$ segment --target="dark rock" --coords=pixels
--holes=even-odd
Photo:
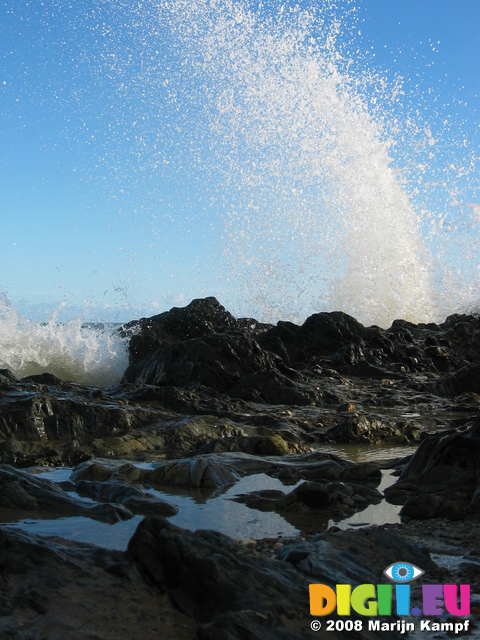
[[[451,396],[457,396],[469,392],[480,393],[480,363],[476,363],[474,364],[470,364],[441,379],[436,385],[436,390],[440,395]]]
[[[280,634],[275,637],[291,637],[296,631],[301,638],[307,635],[300,628],[308,623],[308,583],[298,573],[287,565],[276,566],[274,562],[262,556],[253,557],[247,553],[241,553],[241,549],[231,538],[212,531],[201,531],[194,534],[179,529],[158,518],[147,518],[140,524],[130,542],[128,550],[156,585],[169,593],[181,610],[193,616],[199,623],[210,626],[215,620],[215,627],[230,630],[231,637],[240,638],[245,637],[246,629],[253,633],[252,638],[273,638],[274,631]]]
[[[157,608],[171,597],[179,608],[196,618],[195,624],[178,614],[192,637],[224,640],[309,637],[308,584],[313,581],[335,583],[377,582],[386,566],[399,557],[427,569],[432,561],[419,549],[379,528],[317,535],[333,518],[336,522],[380,500],[381,469],[395,462],[355,464],[320,450],[323,442],[346,442],[370,454],[372,443],[421,443],[415,455],[398,463],[399,482],[384,491],[389,501],[403,506],[401,531],[414,532],[447,518],[449,526],[474,525],[480,517],[480,419],[477,414],[480,400],[480,318],[466,315],[451,316],[442,324],[414,324],[397,319],[388,330],[365,326],[341,312],[314,314],[299,327],[289,321],[267,326],[250,319],[235,319],[212,297],[123,327],[122,332],[130,337],[130,365],[121,384],[107,389],[71,384],[46,373],[17,381],[8,370],[0,371],[0,461],[18,467],[62,465],[76,466],[71,485],[61,485],[5,465],[0,466],[0,502],[3,507],[32,514],[83,515],[111,522],[137,514],[173,513],[176,509],[154,498],[147,487],[172,487],[206,501],[247,475],[266,474],[292,486],[283,490],[259,489],[238,498],[251,508],[277,512],[309,539],[289,544],[279,541],[279,561],[212,532],[184,533],[162,520],[148,518],[132,539],[131,556],[81,550],[76,544],[53,547],[0,530],[0,578],[1,633],[22,639],[37,637],[122,637],[118,621],[124,614],[133,625],[122,634],[129,639],[133,627],[140,637],[184,637],[174,624],[167,634]],[[70,589],[74,600],[79,586],[61,576],[66,563],[89,587],[98,608],[109,605],[115,633],[108,634],[88,605],[86,611],[99,625],[98,630],[88,621],[75,632],[62,618],[60,589]],[[119,602],[100,590],[109,589],[138,599]],[[140,607],[141,615],[155,621],[153,626],[127,616]],[[71,496],[73,488],[98,502],[92,505]],[[104,574],[118,581],[108,582],[96,569],[104,561]],[[77,623],[83,616],[71,605],[69,612]],[[150,581],[146,591],[137,567]],[[12,570],[17,561],[24,583]],[[85,566],[96,579],[85,578]]]
[[[174,461],[160,464],[153,470],[145,472],[144,481],[153,486],[180,486],[186,488],[211,490],[230,485],[238,481],[239,477],[236,473],[216,462],[208,460],[202,457],[199,457],[189,460]]]
[[[309,317],[301,327],[285,321],[269,327],[250,319],[236,320],[212,297],[127,326],[124,331],[131,334],[131,364],[121,385],[103,390],[66,383],[47,373],[18,381],[5,369],[1,375],[2,395],[0,399],[0,460],[17,466],[77,464],[91,456],[109,457],[136,456],[149,452],[177,458],[216,451],[245,451],[262,455],[261,449],[279,435],[294,454],[328,438],[332,441],[413,442],[434,419],[443,431],[456,420],[427,416],[431,411],[478,408],[478,353],[480,326],[477,316],[452,316],[441,325],[417,325],[396,320],[386,332],[378,327],[365,327],[344,313],[322,313]],[[228,435],[205,421],[197,438],[180,437],[184,415],[195,417],[211,415],[238,422]],[[317,414],[281,418],[274,415],[279,406],[317,407]],[[421,417],[416,422],[382,415],[384,406],[401,412],[407,408]],[[335,411],[357,406],[358,416],[349,415],[339,424]]]
[[[393,533],[383,528],[368,528],[355,531],[350,530],[324,533],[303,541],[285,546],[278,554],[278,558],[294,564],[297,570],[306,576],[310,582],[316,582],[333,585],[338,584],[377,584],[384,569],[392,563],[392,558],[401,558],[418,566],[425,570],[434,569],[435,565],[428,553],[421,545],[409,543]]]
[[[313,512],[322,511],[332,507],[332,502],[330,492],[328,486],[317,482],[303,482],[291,492],[277,501],[275,506],[278,511],[290,511],[307,510]]]
[[[270,489],[265,489],[263,490],[254,491],[247,494],[241,494],[232,498],[233,501],[245,504],[250,508],[265,512],[270,512],[275,510],[278,499],[279,500],[285,496],[284,492],[280,490]]]
[[[76,491],[81,495],[88,496],[97,500],[108,503],[121,504],[133,513],[144,515],[157,515],[165,517],[176,515],[179,511],[176,506],[153,496],[149,494],[137,487],[133,486],[129,483],[117,479],[104,482],[95,482],[84,480],[78,481],[75,486]]]
[[[136,566],[124,553],[76,543],[48,540],[0,527],[0,634],[2,639],[29,640],[35,638],[89,640],[93,638],[129,640],[133,637],[141,639],[160,637],[181,640],[193,640],[196,636],[196,624],[174,607],[168,597],[163,597],[145,583]]]
[[[224,333],[228,331],[237,330],[238,326],[237,320],[213,297],[193,300],[189,305],[183,308],[174,307],[169,311],[153,317],[131,322],[123,326],[122,330],[125,335],[131,335],[129,348],[131,364],[142,360],[160,348],[166,345],[195,338],[201,338],[211,334]]]
[[[73,516],[84,516],[108,522],[114,522],[131,518],[133,514],[122,505],[104,504],[89,505],[70,496],[57,485],[52,482],[6,465],[0,465],[0,506],[5,508],[32,511],[41,511]]]
[[[86,491],[94,492],[99,491],[98,496],[109,500],[116,492],[115,486],[118,486],[118,496],[117,501],[123,502],[122,495],[140,498],[143,493],[140,489],[135,489],[131,486],[132,482],[154,487],[166,487],[170,486],[202,490],[207,492],[230,485],[238,481],[240,477],[233,467],[221,463],[218,458],[212,458],[199,456],[185,460],[179,460],[156,463],[154,468],[140,468],[134,465],[120,461],[93,459],[80,465],[72,474],[72,480],[80,489],[84,487]]]
[[[342,479],[352,481],[350,480],[355,480],[359,481],[363,480],[367,480],[379,482],[381,478],[381,471],[379,465],[373,462],[362,462],[353,464],[347,465],[342,475]]]
[[[324,362],[340,370],[367,375],[378,378],[386,376],[380,368],[384,354],[383,350],[392,351],[391,343],[382,330],[377,327],[366,328],[349,315],[341,312],[315,314],[309,317],[301,327],[285,322],[281,322],[260,335],[258,339],[262,347],[279,355],[290,366],[301,369],[314,365],[320,359],[325,358]]]
[[[132,463],[121,460],[120,461],[91,458],[78,466],[71,474],[71,480],[76,484],[81,480],[105,482],[113,478],[123,481],[142,481],[145,471],[136,466]]]
[[[32,442],[40,442],[64,440],[82,439],[105,436],[146,424],[155,415],[152,410],[139,407],[134,408],[123,403],[114,402],[111,397],[99,398],[91,397],[90,389],[61,381],[50,375],[44,374],[40,376],[32,376],[3,389],[3,397],[0,403],[0,439]]]
[[[209,446],[205,447],[205,452],[243,452],[254,455],[265,456],[282,456],[297,452],[303,448],[299,445],[287,443],[280,435],[273,435],[271,436],[236,436],[228,438],[223,438],[212,441]]]
[[[381,530],[374,530],[328,534],[286,546],[278,555],[278,559],[272,559],[262,554],[252,553],[226,536],[210,531],[186,532],[159,518],[146,518],[139,526],[129,544],[129,552],[152,582],[170,595],[181,611],[188,612],[199,622],[198,637],[219,640],[225,638],[232,640],[257,639],[289,639],[310,637],[309,584],[317,582],[333,586],[338,583],[357,584],[362,582],[376,584],[393,558],[401,557],[425,569],[436,567],[429,556],[416,545],[410,545],[394,534]],[[368,631],[364,624],[364,630],[356,633],[358,639],[375,638],[375,633]],[[332,638],[344,638],[343,632],[329,632]],[[395,638],[401,636],[394,631],[388,637]]]
[[[465,515],[477,513],[477,501],[480,482],[480,441],[476,430],[472,428],[467,435],[453,433],[426,437],[402,473],[397,483],[385,491],[387,500],[397,503],[406,499],[402,514],[411,518],[433,518],[439,516],[455,519]]]
[[[400,516],[416,519],[426,519],[435,518],[438,514],[443,503],[443,500],[439,496],[423,493],[419,495],[414,495],[409,498],[408,499],[400,512]]]
[[[303,457],[302,462],[298,461],[298,467],[295,469],[297,477],[301,477],[308,480],[339,480],[345,473],[347,467],[339,461],[327,458],[322,458],[314,454],[315,455]],[[280,478],[284,478],[288,469],[282,469],[277,476]]]
[[[392,442],[396,441],[405,443],[414,439],[418,432],[416,425],[409,423],[400,423],[390,419],[381,419],[377,417],[369,417],[355,413],[347,417],[339,424],[325,432],[323,438],[327,441],[337,442],[366,443],[372,443],[384,441]]]
[[[307,481],[302,483],[290,492],[286,494],[280,491],[272,490],[261,490],[237,496],[231,499],[245,504],[252,509],[258,509],[262,511],[275,511],[281,514],[294,524],[295,519],[286,514],[308,514],[312,516],[320,513],[323,517],[328,516],[337,518],[345,518],[365,508],[370,504],[379,503],[382,499],[382,495],[375,489],[359,485],[340,482],[332,482],[324,483]],[[312,526],[315,521],[311,519]]]
[[[289,370],[278,356],[262,350],[257,342],[250,337],[237,334],[213,334],[204,337],[171,344],[161,348],[137,363],[130,366],[125,373],[123,381],[130,383],[180,387],[189,389],[201,385],[230,396],[252,401],[261,401],[273,404],[313,404],[321,402],[321,393],[314,389],[309,388],[293,370]]]

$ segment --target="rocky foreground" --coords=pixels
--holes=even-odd
[[[267,639],[320,637],[310,629],[308,584],[385,583],[384,568],[399,560],[422,567],[426,583],[469,583],[472,591],[471,637],[479,637],[480,569],[478,530],[480,515],[480,318],[455,314],[440,325],[395,321],[389,330],[363,326],[343,313],[317,313],[300,326],[285,321],[273,326],[233,317],[212,297],[121,328],[130,341],[130,364],[120,384],[106,390],[64,382],[47,373],[17,381],[8,370],[0,371],[0,511],[3,523],[29,517],[82,516],[109,523],[143,517],[125,552],[54,538],[41,538],[0,525],[0,638],[136,638]],[[179,509],[151,489],[194,491],[206,497],[218,495],[245,477],[261,473],[280,479],[286,490],[257,490],[235,497],[250,509],[275,512],[298,529],[298,537],[239,541],[215,531],[189,532],[168,521]],[[344,530],[324,525],[331,519],[337,522],[385,499],[401,507],[402,524]],[[332,453],[332,443],[361,447],[416,446],[416,452],[391,461],[354,463]],[[69,482],[51,482],[39,471],[46,466],[75,467]],[[394,466],[398,480],[383,493],[378,490],[382,470]],[[379,637],[365,628],[347,635],[352,638]],[[333,632],[328,637],[346,638],[344,631]],[[400,637],[400,631],[389,631],[388,638]]]

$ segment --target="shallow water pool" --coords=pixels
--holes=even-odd
[[[333,525],[345,528],[400,522],[399,506],[390,504],[383,500],[378,504],[372,505],[348,518],[336,521],[327,516],[319,514],[281,514],[253,509],[233,500],[236,496],[266,489],[278,490],[288,493],[298,485],[286,485],[279,480],[263,473],[246,476],[227,488],[207,496],[198,491],[178,490],[161,491],[145,488],[148,493],[177,506],[180,512],[168,519],[175,525],[193,531],[200,529],[213,529],[240,540],[274,537],[294,537],[303,533],[315,531],[321,532]],[[57,536],[81,542],[92,543],[107,548],[124,550],[143,516],[137,515],[130,519],[113,524],[103,523],[83,516],[67,517],[52,517],[52,513],[23,513],[12,510],[3,510],[1,518],[5,525],[43,536]],[[388,448],[339,447],[335,445],[329,452],[342,457],[359,461],[400,457],[399,452],[408,455],[407,448],[394,447]],[[41,477],[60,484],[69,480],[73,469],[58,468],[43,472]],[[391,469],[383,470],[381,484],[377,487],[381,492],[396,481]],[[82,497],[70,490],[72,497],[91,503],[92,499]]]

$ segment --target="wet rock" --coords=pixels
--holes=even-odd
[[[47,373],[16,381],[8,370],[1,373],[0,424],[0,461],[17,466],[68,464],[74,466],[91,457],[140,457],[149,453],[177,458],[217,451],[243,451],[265,456],[275,449],[278,455],[287,455],[286,448],[273,446],[276,435],[285,441],[290,453],[306,452],[311,445],[324,441],[327,430],[330,441],[366,442],[415,442],[434,420],[444,430],[455,424],[455,417],[441,418],[439,411],[478,408],[477,381],[480,326],[477,316],[451,316],[441,325],[418,325],[396,320],[388,330],[363,326],[345,313],[314,314],[301,327],[285,321],[269,327],[248,319],[236,320],[212,297],[149,319],[143,319],[123,329],[131,336],[130,350],[131,362],[122,384],[103,390],[66,383]],[[382,414],[383,408],[420,415],[419,423]],[[279,407],[297,408],[288,415],[280,416]],[[338,411],[349,412],[339,424]],[[193,421],[198,420],[198,431],[192,428]]]
[[[416,519],[424,519],[435,518],[439,513],[444,501],[439,496],[422,493],[424,494],[410,496],[405,503],[404,507],[400,511],[401,516],[404,517]]]
[[[70,440],[105,436],[134,428],[149,422],[155,414],[149,409],[136,406],[132,407],[120,402],[116,402],[104,394],[99,397],[92,394],[92,389],[60,381],[52,375],[43,374],[42,376],[33,376],[14,383],[9,380],[8,385],[4,386],[2,399],[0,403],[0,439],[31,442],[40,442]]]
[[[0,527],[0,632],[2,639],[29,640],[35,638],[89,640],[96,637],[105,640],[129,640],[133,638],[164,638],[172,640],[193,640],[196,636],[196,624],[174,607],[169,598],[155,591],[143,579],[136,565],[124,553],[71,542],[49,540]]]
[[[276,501],[275,506],[278,511],[290,511],[307,510],[313,512],[322,511],[332,506],[331,494],[328,485],[314,482],[303,482],[290,493]]]
[[[370,482],[376,485],[381,481],[381,470],[378,464],[371,462],[354,463],[334,455],[320,452],[313,452],[306,454],[291,455],[282,457],[270,456],[259,457],[255,455],[234,453],[227,455],[220,455],[204,456],[209,459],[220,461],[232,468],[242,475],[250,475],[256,473],[263,473],[286,480],[301,479],[314,481],[333,480],[351,480]]]
[[[360,462],[362,463],[357,463],[346,465],[341,479],[348,480],[355,480],[359,481],[363,480],[367,480],[379,482],[381,478],[381,471],[379,466],[377,463],[369,462]]]
[[[372,583],[377,584],[384,569],[392,562],[391,558],[401,558],[426,570],[435,568],[435,564],[426,550],[420,544],[412,544],[383,528],[367,528],[362,530],[329,532],[311,537],[310,539],[286,545],[277,555],[279,559],[292,563],[298,571],[307,576],[310,582],[318,582],[332,585],[341,583],[350,584]]]
[[[232,498],[232,501],[247,505],[249,508],[258,510],[264,512],[268,512],[275,511],[278,501],[285,497],[285,493],[281,490],[273,489],[261,489],[256,491],[253,491],[247,494],[240,494]]]
[[[207,639],[212,640],[311,638],[308,593],[308,584],[377,584],[384,580],[383,571],[397,557],[424,569],[433,583],[469,583],[477,590],[478,567],[472,555],[469,562],[460,563],[454,574],[436,566],[423,544],[434,539],[432,533],[441,531],[437,539],[448,543],[447,547],[435,547],[437,553],[456,553],[460,540],[465,541],[472,553],[478,555],[478,537],[474,529],[457,528],[457,522],[442,530],[442,521],[432,521],[433,530],[395,526],[397,531],[383,527],[351,531],[340,531],[312,536],[308,540],[262,541],[242,545],[228,537],[211,531],[192,533],[173,526],[162,518],[148,518],[139,525],[126,553],[58,540],[46,540],[19,532],[0,528],[0,608],[2,636],[25,640],[36,637],[89,639],[96,636],[106,640],[130,640],[133,629],[137,638],[160,637],[173,640]],[[374,640],[379,634],[369,631],[365,628],[354,636],[360,640]],[[344,639],[345,632],[332,631],[328,634],[335,640]],[[471,621],[478,617],[478,605],[473,599]],[[387,636],[394,639],[402,637],[400,631],[391,631]]]
[[[245,504],[249,507],[263,511],[277,511],[296,527],[301,523],[289,514],[308,514],[313,517],[321,513],[323,521],[326,517],[344,518],[382,500],[382,496],[375,486],[381,480],[381,469],[374,463],[353,463],[318,452],[306,455],[290,456],[274,462],[270,457],[269,462],[274,466],[266,467],[263,472],[287,482],[302,482],[289,493],[277,490],[259,490],[235,496],[232,500]],[[310,520],[314,528],[315,519]]]
[[[399,557],[427,569],[435,566],[428,555],[395,535],[385,531],[347,532],[318,536],[310,540],[281,546],[276,559],[253,552],[224,535],[211,531],[186,532],[159,518],[146,518],[139,526],[130,542],[128,551],[152,582],[171,596],[181,611],[189,612],[199,624],[198,637],[212,640],[275,639],[307,638],[311,636],[308,592],[310,583],[317,582],[333,586],[338,583],[377,583],[383,571],[392,561],[392,557]],[[365,627],[355,635],[358,639],[376,637]],[[333,638],[343,638],[344,633],[333,631],[328,634]],[[389,637],[397,638],[394,630]]]
[[[372,443],[384,441],[389,442],[407,442],[416,438],[420,431],[417,425],[406,422],[398,422],[383,418],[373,417],[369,417],[355,413],[345,418],[341,423],[325,432],[322,439],[333,442]]]
[[[316,454],[310,456],[306,456],[298,460],[298,466],[294,469],[298,478],[303,478],[309,480],[337,480],[341,478],[345,472],[346,466],[339,461],[328,458],[323,458]],[[292,469],[283,469],[279,471],[278,476],[281,479],[289,476],[285,473]]]
[[[121,504],[133,513],[144,515],[157,515],[165,517],[176,515],[179,511],[176,506],[153,496],[127,482],[116,479],[104,482],[81,480],[75,484],[76,491],[81,495],[90,497],[98,501],[117,504]]]
[[[169,311],[150,318],[143,318],[137,321],[130,322],[122,327],[123,335],[131,335],[129,348],[130,356],[130,363],[139,362],[163,346],[180,341],[204,337],[208,335],[238,330],[239,323],[213,296],[203,299],[193,300],[190,304],[183,308],[174,307]]]
[[[331,313],[320,313],[310,316],[300,328],[292,323],[280,322],[259,337],[259,341],[264,347],[284,357],[288,357],[290,364],[303,369],[313,356],[331,356],[339,350],[350,345],[361,346],[364,342],[364,338],[368,331],[352,317],[339,311]]]
[[[452,315],[441,326],[433,323],[416,325],[402,320],[395,320],[389,330],[383,330],[378,327],[364,327],[353,318],[341,312],[313,314],[301,327],[282,321],[258,337],[261,346],[278,354],[292,367],[303,368],[310,366],[329,366],[342,372],[372,378],[391,377],[402,379],[410,372],[452,372],[478,359],[480,339],[480,323],[477,316]]]
[[[382,499],[382,494],[375,489],[359,485],[337,482],[325,483],[306,481],[300,484],[288,494],[275,490],[261,490],[246,494],[242,494],[231,499],[245,504],[249,507],[263,511],[274,511],[283,515],[295,513],[314,515],[319,514],[339,519],[348,517],[372,504],[379,503]]]
[[[439,516],[454,519],[467,516],[480,517],[478,500],[480,481],[480,440],[476,429],[472,428],[467,435],[456,433],[429,436],[422,443],[402,473],[397,483],[385,491],[386,499],[397,503],[406,502],[401,512],[403,516],[413,518],[431,518]]]
[[[132,431],[113,437],[92,440],[90,449],[96,457],[131,457],[143,452],[154,452],[162,457],[177,458],[214,451],[216,442],[226,443],[222,450],[228,450],[228,443],[234,443],[236,439],[245,435],[245,431],[237,426],[211,416],[187,416],[169,418],[158,421],[139,430]]]
[[[133,514],[122,505],[102,504],[88,505],[81,501],[73,498],[63,491],[59,486],[52,482],[6,465],[0,465],[0,506],[11,509],[48,512],[71,516],[84,516],[107,522],[114,522],[131,518]]]
[[[256,402],[267,402],[273,404],[310,404],[321,403],[322,396],[319,391],[308,386],[298,373],[288,369],[280,358],[274,354],[261,349],[257,342],[248,336],[237,334],[213,334],[167,345],[159,349],[139,362],[129,366],[124,375],[124,382],[130,383],[180,387],[189,389],[201,385],[228,396]]]
[[[480,393],[480,363],[470,364],[447,376],[444,376],[435,386],[438,393],[445,396],[457,396],[469,392]]]
[[[159,425],[154,425],[142,433],[149,433],[155,432],[157,437],[162,437],[164,442],[164,449],[170,458],[181,457],[198,453],[202,453],[213,443],[218,441],[227,442],[246,435],[245,431],[237,425],[224,420],[219,419],[214,416],[190,416],[186,415],[178,419],[174,419]]]
[[[190,460],[183,460],[164,463],[157,466],[154,470],[146,471],[144,478],[145,482],[154,486],[178,486],[186,488],[211,490],[230,485],[235,483],[239,479],[239,475],[233,471],[217,462],[208,460],[202,457],[197,457]]]
[[[301,620],[306,625],[308,618],[305,597],[307,583],[298,573],[287,565],[276,568],[272,561],[262,556],[253,556],[243,550],[231,538],[212,531],[201,531],[194,534],[183,531],[157,518],[147,518],[140,524],[129,545],[128,551],[155,583],[171,595],[180,609],[192,615],[203,627],[200,637],[220,637],[219,632],[223,629],[222,637],[241,638],[248,632],[252,638],[274,638],[273,632],[281,633],[278,637],[288,637],[295,632],[305,635],[301,629]],[[287,614],[282,622],[280,617],[282,611]]]
[[[339,405],[337,410],[340,412],[344,412],[355,413],[356,411],[356,407],[350,402],[344,402]]]
[[[3,391],[4,388],[9,389],[12,385],[16,383],[17,381],[15,377],[12,372],[8,369],[0,369],[0,387]]]
[[[119,493],[128,492],[128,488],[132,482],[158,488],[171,486],[209,491],[230,485],[238,481],[240,476],[234,467],[234,462],[230,465],[222,464],[218,458],[212,458],[199,456],[190,459],[161,462],[156,464],[151,468],[140,468],[124,461],[114,461],[102,459],[93,459],[78,466],[72,474],[72,480],[77,486],[82,487],[84,481],[88,483],[85,488],[91,486],[93,492],[95,485],[100,490],[115,492],[115,484],[119,484]]]
[[[211,442],[202,449],[206,452],[243,452],[254,455],[265,456],[282,456],[308,449],[300,444],[288,443],[285,439],[278,435],[272,435],[270,436],[240,436],[218,439]]]
[[[382,495],[375,489],[339,482],[324,484],[307,482],[300,485],[282,499],[278,500],[275,506],[278,512],[297,512],[320,513],[328,511],[337,518],[347,517],[371,504],[379,503],[382,499]]]
[[[363,326],[345,313],[314,314],[300,327],[288,321],[266,326],[249,319],[235,319],[213,297],[122,328],[130,337],[130,365],[121,384],[104,390],[62,382],[48,373],[16,381],[9,371],[0,371],[0,461],[20,467],[64,464],[77,467],[71,477],[76,489],[100,503],[92,506],[66,495],[69,489],[7,466],[0,466],[0,503],[7,508],[67,515],[86,515],[112,521],[135,514],[172,513],[172,509],[151,497],[147,488],[179,487],[203,498],[220,493],[246,475],[264,474],[283,480],[284,490],[258,490],[242,497],[251,508],[277,512],[309,538],[295,543],[271,542],[279,559],[258,560],[264,556],[213,532],[190,534],[150,519],[137,533],[129,555],[108,562],[108,572],[136,585],[140,598],[174,599],[177,606],[196,617],[191,636],[211,639],[310,637],[306,585],[313,580],[330,583],[377,582],[386,566],[399,557],[427,569],[429,560],[420,550],[375,530],[318,534],[333,515],[343,518],[379,500],[380,464],[355,464],[320,450],[325,441],[344,442],[367,448],[372,443],[413,443],[422,440],[416,455],[399,465],[400,480],[386,491],[389,501],[403,506],[402,517],[406,526],[450,519],[449,526],[478,521],[480,510],[479,461],[480,422],[478,418],[480,349],[480,319],[475,316],[451,316],[442,324],[414,324],[398,319],[388,330]],[[52,558],[73,557],[66,551],[44,547],[44,571],[22,589],[0,575],[0,613],[14,637],[38,637],[54,627],[57,637],[73,637],[71,628],[60,629],[61,610],[42,594],[63,581]],[[37,542],[25,544],[2,537],[4,559],[9,545],[35,557]],[[92,560],[75,549],[79,574]],[[149,580],[148,597],[139,585],[137,565]],[[164,634],[164,621],[156,617],[157,630],[145,632],[144,638]],[[114,605],[96,589],[98,607]],[[37,621],[46,615],[44,627]]]
[[[92,481],[105,482],[113,478],[123,481],[127,480],[133,482],[142,480],[145,472],[145,470],[138,467],[131,463],[124,460],[118,460],[98,459],[93,458],[80,464],[73,471],[71,475],[71,479],[75,484],[82,480]]]

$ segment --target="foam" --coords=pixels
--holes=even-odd
[[[49,372],[63,380],[101,387],[107,387],[119,382],[128,364],[128,352],[126,340],[121,337],[116,326],[110,325],[83,325],[81,317],[62,323],[56,321],[56,313],[46,322],[37,322],[26,318],[17,312],[4,297],[0,302],[0,369],[8,369],[18,378]]]

